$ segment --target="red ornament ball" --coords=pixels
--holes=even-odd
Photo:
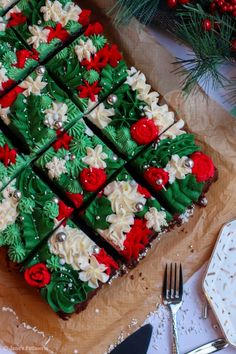
[[[169,8],[173,8],[177,6],[178,2],[177,0],[167,0],[167,5]]]
[[[208,19],[204,19],[202,22],[202,29],[205,31],[210,31],[212,28],[212,24],[210,20]]]

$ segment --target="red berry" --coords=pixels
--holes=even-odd
[[[236,51],[236,38],[234,39],[233,39],[231,43],[231,47],[232,51]]]
[[[167,4],[169,8],[173,8],[177,6],[177,0],[167,0]]]
[[[205,31],[210,31],[212,27],[212,24],[210,20],[208,19],[204,19],[202,22],[202,29]]]

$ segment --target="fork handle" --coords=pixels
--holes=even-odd
[[[172,334],[173,338],[172,349],[172,354],[180,354],[179,350],[178,339],[177,324],[177,320],[176,311],[175,313],[171,307],[170,306],[170,311],[172,319]]]

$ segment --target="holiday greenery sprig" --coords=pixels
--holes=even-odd
[[[163,13],[165,18],[165,28],[167,22],[172,24],[167,27],[178,38],[182,40],[192,48],[193,52],[188,59],[178,58],[175,64],[181,64],[185,67],[176,70],[177,73],[184,74],[183,89],[187,92],[195,88],[197,83],[201,80],[206,90],[212,82],[213,89],[219,86],[229,88],[230,93],[228,98],[231,102],[236,104],[235,95],[231,93],[236,91],[235,80],[230,81],[219,72],[220,65],[226,62],[233,66],[235,62],[236,44],[236,0],[162,0],[158,1],[150,0],[117,0],[110,12],[115,13],[115,24],[127,23],[134,16],[143,23],[147,24],[155,17],[156,21],[163,25]]]

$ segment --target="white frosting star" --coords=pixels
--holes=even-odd
[[[34,45],[32,46],[36,49],[43,43],[47,43],[47,39],[50,32],[48,29],[43,29],[43,28],[36,25],[28,26],[29,32],[33,35],[27,39],[27,43],[30,45]]]
[[[188,158],[188,157],[185,156],[181,158],[177,155],[176,154],[172,156],[171,159],[165,168],[165,171],[167,171],[169,175],[169,183],[171,184],[175,181],[176,177],[178,179],[184,179],[186,175],[191,173],[192,171],[192,169],[186,166],[185,163]]]
[[[151,207],[144,217],[147,221],[147,225],[146,223],[147,228],[152,229],[157,232],[161,231],[161,227],[163,226],[167,226],[168,225],[166,219],[166,213],[163,211],[159,211],[156,209],[157,208]]]
[[[56,158],[58,157],[54,156],[51,161],[46,164],[45,166],[48,170],[48,175],[50,179],[58,179],[61,175],[62,174],[67,172],[66,165],[65,167],[66,161],[67,160]]]
[[[49,128],[53,129],[55,125],[56,122],[63,122],[63,123],[67,121],[67,115],[68,107],[65,103],[59,102],[53,102],[51,108],[45,110],[45,119],[44,124],[48,126]]]
[[[30,76],[25,79],[19,86],[24,89],[23,94],[24,96],[28,97],[31,93],[35,95],[40,95],[42,90],[47,86],[47,83],[42,81],[42,76],[38,75],[35,80]]]
[[[185,131],[181,130],[184,126],[184,122],[181,118],[180,120],[164,132],[160,137],[161,140],[166,138],[173,139],[177,137],[175,136],[181,135],[186,133]]]
[[[103,283],[105,283],[108,281],[109,277],[105,272],[107,268],[104,264],[100,264],[95,257],[96,256],[92,256],[91,255],[90,260],[91,261],[86,264],[81,265],[82,272],[79,272],[79,277],[81,281],[88,282],[88,285],[92,288],[98,288],[99,284],[99,281]]]
[[[57,0],[55,1],[46,0],[45,5],[40,8],[40,12],[43,13],[44,21],[46,21],[46,22],[51,20],[54,22],[60,22],[61,17],[63,13],[62,4],[58,1]]]
[[[131,181],[113,181],[104,189],[104,193],[107,197],[111,204],[113,212],[119,215],[132,214],[136,212],[136,206],[139,202],[145,205],[146,201],[145,197],[137,191],[138,185],[135,181],[135,183],[131,183]]]
[[[155,102],[154,102],[149,106],[145,106],[144,109],[145,114],[149,119],[153,119],[155,125],[159,127],[159,133],[161,133],[166,129],[171,126],[174,122],[174,113],[169,111],[167,104],[160,106]]]
[[[17,207],[18,203],[18,202],[13,196],[12,198],[12,193],[16,190],[12,188],[11,189],[7,188],[5,191],[4,189],[3,198],[0,204],[0,231],[6,230],[7,226],[14,224],[18,215]]]
[[[89,147],[86,148],[87,154],[87,156],[82,159],[83,162],[91,167],[100,168],[104,169],[107,166],[105,161],[102,161],[106,159],[107,159],[108,155],[102,151],[102,145],[99,144],[93,149]]]
[[[10,119],[8,115],[10,112],[10,107],[4,108],[2,108],[1,104],[0,106],[0,116],[3,122],[7,125],[9,125],[11,121],[10,120]]]
[[[106,109],[104,104],[102,103],[100,103],[97,107],[92,110],[87,116],[88,119],[95,124],[98,128],[103,129],[113,120],[109,117],[111,117],[115,115],[115,111],[114,108],[112,108]]]
[[[74,50],[78,58],[79,62],[81,62],[85,59],[90,60],[91,58],[91,54],[95,54],[97,51],[96,47],[93,44],[92,40],[90,39],[89,38],[86,42],[82,39],[80,39],[79,42],[79,44],[74,47]]]

